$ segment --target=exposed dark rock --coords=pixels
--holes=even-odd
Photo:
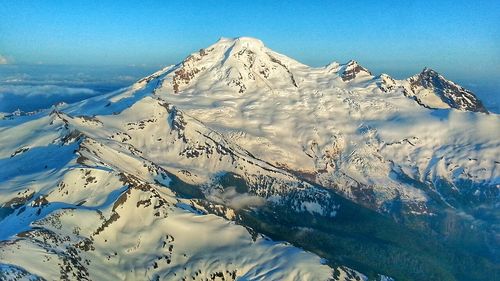
[[[370,75],[371,75],[371,72],[357,63],[356,61],[352,60],[346,64],[341,73],[340,76],[344,82],[348,82],[354,79],[358,76],[359,73],[364,72]]]
[[[429,68],[424,68],[424,70],[419,74],[407,79],[410,83],[412,91],[416,91],[420,87],[431,90],[444,102],[452,108],[469,111],[488,113],[487,110],[479,99],[470,91],[446,79],[441,75],[435,71]]]

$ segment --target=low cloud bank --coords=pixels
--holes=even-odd
[[[111,92],[130,85],[139,79],[157,70],[157,67],[100,66],[69,66],[47,65],[28,65],[12,64],[12,59],[0,56],[0,112],[9,113],[19,109],[26,112],[49,108],[54,104],[60,102],[73,103],[97,95]]]
[[[18,109],[27,112],[45,108],[49,108],[54,104],[61,102],[72,103],[100,94],[101,93],[90,88],[78,87],[69,87],[54,85],[0,85],[0,112],[12,112]]]

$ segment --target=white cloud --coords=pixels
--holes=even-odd
[[[258,196],[247,194],[249,193],[238,193],[234,187],[229,187],[222,192],[219,190],[214,189],[207,195],[207,199],[214,202],[226,205],[232,208],[237,210],[249,207],[261,206],[265,204],[265,199]]]
[[[30,97],[42,97],[47,98],[54,95],[94,95],[98,93],[96,91],[88,88],[72,87],[67,87],[55,85],[0,85],[0,94],[7,94],[22,95]]]
[[[0,56],[0,65],[7,64],[8,64],[8,62],[7,58],[1,55]]]
[[[47,108],[61,101],[69,103],[78,101],[100,94],[100,93],[92,89],[79,87],[66,87],[55,85],[0,85],[0,112],[12,112],[18,109],[25,111],[31,111],[39,109]]]

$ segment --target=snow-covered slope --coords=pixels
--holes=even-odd
[[[300,211],[335,213],[335,205],[321,191],[251,156],[241,148],[232,146],[220,135],[179,111],[174,107],[141,92],[149,90],[146,81],[136,84],[132,95],[126,90],[69,107],[66,112],[55,110],[27,118],[12,120],[17,125],[2,128],[2,170],[0,184],[2,213],[0,219],[0,275],[3,280],[35,279],[110,280],[316,280],[365,278],[360,274],[346,267],[330,268],[318,256],[283,243],[278,243],[233,222],[235,212],[232,208],[249,208],[264,203],[267,197],[274,204],[296,204]],[[219,198],[233,200],[226,206],[207,202],[201,197],[197,199],[183,199],[170,189],[179,179],[172,174],[183,176],[191,182],[208,183],[208,175],[238,170],[249,180],[257,181],[248,192],[237,192],[236,196]],[[102,106],[111,110],[95,116],[72,116],[69,112],[77,112],[95,103],[90,107],[97,111],[104,98],[108,101]],[[207,183],[206,194],[217,194]],[[218,215],[208,213],[207,206],[218,211]]]
[[[332,63],[322,68],[311,68],[266,48],[258,39],[238,38],[233,40],[225,39],[188,57],[184,62],[163,73],[154,94],[170,102],[262,160],[319,184],[332,187],[349,197],[379,208],[395,199],[402,200],[413,213],[428,214],[426,207],[430,193],[435,193],[447,204],[464,193],[471,194],[471,201],[489,202],[498,200],[498,186],[500,182],[498,168],[500,134],[494,128],[499,128],[500,120],[498,115],[475,114],[466,111],[486,111],[479,100],[471,93],[428,69],[408,80],[398,81],[384,74],[376,77],[353,60],[344,65]],[[441,180],[453,189],[444,196],[436,186]],[[426,190],[401,180],[401,176],[423,183]],[[462,182],[470,183],[464,191]],[[444,108],[442,111],[428,108]],[[450,110],[456,107],[462,111]]]
[[[222,39],[213,45],[194,53],[177,65],[169,66],[122,90],[27,116],[13,116],[0,121],[0,271],[1,278],[92,279],[232,280],[362,280],[365,276],[347,267],[328,265],[316,255],[285,243],[275,242],[246,226],[238,211],[265,208],[284,211],[291,216],[306,214],[332,219],[343,210],[334,192],[379,212],[425,219],[449,211],[480,218],[481,211],[495,209],[499,199],[500,119],[498,115],[488,114],[477,97],[429,69],[407,80],[396,80],[385,74],[376,76],[353,60],[345,64],[333,63],[321,68],[312,68],[269,49],[258,39],[245,38]]]

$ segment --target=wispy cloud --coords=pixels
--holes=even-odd
[[[226,205],[232,208],[237,210],[242,209],[249,207],[254,207],[261,206],[265,204],[265,199],[258,196],[247,194],[249,193],[238,193],[234,187],[229,187],[222,191],[215,189],[210,192],[207,196],[207,200],[208,199],[214,202]]]

